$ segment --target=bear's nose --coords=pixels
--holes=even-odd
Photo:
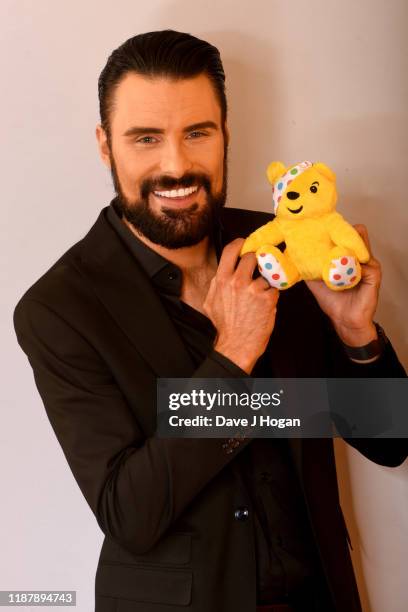
[[[292,200],[296,200],[299,196],[300,194],[297,192],[293,191],[289,191],[286,195],[287,195],[288,199]]]

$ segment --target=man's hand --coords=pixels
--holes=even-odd
[[[341,291],[331,291],[322,280],[305,281],[307,285],[317,300],[321,308],[330,318],[337,333],[342,341],[349,346],[362,346],[377,338],[377,332],[373,322],[373,318],[377,307],[381,278],[381,266],[378,260],[374,258],[371,252],[367,230],[365,226],[359,224],[354,226],[364,241],[370,253],[370,260],[365,264],[361,264],[362,276],[360,283],[352,289]]]
[[[239,237],[227,245],[223,250],[217,271],[211,282],[210,286],[203,308],[217,330],[217,337],[215,342],[214,349],[223,354],[249,374],[260,356],[264,353],[275,324],[276,306],[279,295],[278,290],[271,287],[264,278],[260,277],[253,281],[252,276],[257,264],[255,253],[247,253],[241,258],[237,267],[234,269],[245,239]]]

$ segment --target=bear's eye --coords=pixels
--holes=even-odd
[[[313,184],[310,188],[310,190],[312,193],[316,193],[317,191],[317,186]]]

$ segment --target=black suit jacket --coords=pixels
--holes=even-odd
[[[255,557],[251,504],[240,473],[240,452],[251,441],[243,440],[234,450],[221,439],[161,439],[155,437],[157,377],[210,377],[231,376],[211,353],[197,370],[150,282],[107,221],[105,207],[86,236],[65,253],[21,298],[14,311],[14,324],[19,343],[27,355],[49,419],[76,480],[105,536],[98,563],[95,586],[96,612],[186,612],[254,612],[256,604]],[[290,443],[319,551],[338,611],[361,611],[347,543],[347,532],[339,503],[332,441],[328,439],[291,439]],[[328,328],[326,320],[303,282],[281,294],[276,325],[271,339],[274,374],[281,377],[347,375],[354,369]],[[245,236],[271,218],[268,214],[225,208],[222,220],[230,238]],[[405,458],[405,450],[400,444],[384,445],[370,439],[351,443],[372,460],[385,465],[399,465]],[[391,346],[386,362],[392,376],[405,375]],[[243,505],[250,509],[248,521],[236,521],[233,511]],[[374,366],[356,366],[375,376],[382,364]]]

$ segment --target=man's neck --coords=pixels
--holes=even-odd
[[[180,268],[184,274],[188,275],[192,273],[207,269],[209,267],[216,267],[216,256],[214,246],[207,235],[202,241],[195,245],[176,249],[170,249],[152,242],[142,234],[138,232],[123,216],[122,220],[137,238],[153,250],[166,259]]]

